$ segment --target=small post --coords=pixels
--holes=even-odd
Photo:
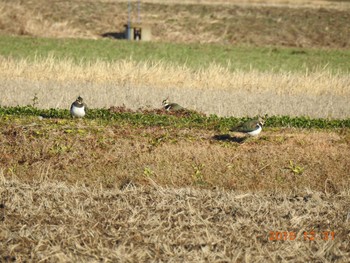
[[[129,41],[131,38],[131,1],[129,0],[128,3],[128,16],[127,27],[126,32],[127,30],[127,35],[126,37]]]

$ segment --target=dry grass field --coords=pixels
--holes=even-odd
[[[346,262],[349,256],[350,234],[349,229],[350,219],[349,167],[350,130],[331,131],[286,129],[282,130],[266,130],[262,137],[242,143],[214,139],[217,133],[210,131],[156,127],[150,128],[138,128],[117,123],[101,124],[95,120],[78,121],[63,119],[39,120],[35,118],[16,118],[2,117],[0,123],[1,127],[0,214],[1,225],[0,240],[0,253],[2,261],[59,262],[146,262],[153,261],[180,262],[300,262],[304,261],[323,262]],[[281,236],[277,232],[288,232]]]
[[[350,255],[350,128],[329,129],[265,128],[258,138],[244,138],[242,134],[221,132],[212,128],[204,128],[135,124],[130,121],[119,122],[115,120],[52,118],[0,114],[0,262],[348,262]],[[198,69],[165,61],[137,61],[132,60],[77,62],[70,58],[58,59],[53,56],[35,59],[0,56],[0,106],[33,105],[39,108],[68,108],[77,95],[82,95],[91,108],[99,108],[124,105],[132,110],[160,108],[165,97],[195,111],[222,116],[254,116],[260,114],[302,116],[346,119],[350,117],[350,78],[347,70],[337,71],[324,65],[316,65],[310,70],[292,72],[286,71],[231,70],[215,63]],[[281,46],[311,48],[347,50],[350,46],[349,16],[349,1],[301,0],[256,0],[252,1],[224,0],[215,1],[203,0],[164,1],[150,0],[142,2],[142,21],[151,24],[155,41],[189,43],[213,43],[225,45]],[[127,18],[127,2],[118,0],[26,1],[0,1],[0,35],[16,35],[57,38],[101,38],[104,33],[120,33]]]
[[[156,186],[148,187],[127,186],[123,189],[102,189],[98,184],[87,188],[84,184],[70,185],[64,182],[53,182],[45,178],[32,183],[1,177],[1,195],[8,199],[4,207],[0,207],[1,224],[0,241],[1,262],[201,262],[346,262],[349,257],[349,216],[345,214],[349,207],[349,192],[341,192],[333,196],[311,191],[306,191],[290,196],[280,192],[269,192],[241,193],[218,190],[198,190],[191,188],[174,189]],[[281,240],[268,240],[275,237],[277,231],[284,233]],[[330,235],[334,230],[335,238]]]
[[[25,59],[19,60],[0,58],[1,82],[0,89],[3,94],[0,99],[1,106],[31,105],[33,98],[37,96],[37,106],[41,108],[69,108],[72,101],[80,94],[91,108],[99,108],[124,105],[128,108],[135,110],[142,108],[160,108],[162,100],[167,97],[187,108],[209,114],[216,114],[220,116],[255,116],[259,114],[300,116],[304,115],[321,118],[349,118],[350,106],[348,102],[350,98],[350,76],[346,74],[335,74],[325,69],[321,69],[314,72],[294,73],[288,72],[283,73],[260,72],[253,70],[248,72],[239,70],[232,72],[224,67],[214,64],[205,69],[194,70],[188,67],[172,65],[168,63],[142,62],[137,63],[131,60],[108,62],[99,61],[92,63],[78,65],[69,60],[58,60],[51,57],[30,62]]]

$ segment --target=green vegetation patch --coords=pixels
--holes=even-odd
[[[130,110],[115,112],[110,109],[90,109],[86,117],[87,119],[105,121],[109,123],[125,123],[137,126],[172,126],[178,128],[195,128],[212,130],[225,131],[241,122],[249,120],[248,117],[239,118],[233,117],[219,117],[215,115],[206,116],[197,112],[189,112],[169,113],[163,110],[144,111],[134,112]],[[266,118],[266,127],[284,127],[307,128],[317,128],[321,129],[338,128],[350,128],[350,119],[314,119],[307,117],[271,116]],[[40,109],[30,106],[4,107],[0,108],[0,116],[40,116],[44,118],[60,118],[64,119],[71,118],[68,110],[62,109]]]
[[[90,62],[98,60],[111,62],[123,59],[131,59],[137,61],[160,61],[177,65],[185,65],[194,69],[206,68],[212,63],[227,67],[231,70],[248,70],[255,69],[261,71],[271,71],[276,72],[285,71],[300,72],[318,70],[325,68],[335,72],[342,72],[346,73],[350,71],[350,50],[332,50],[310,49],[262,47],[203,44],[185,44],[150,42],[133,42],[117,40],[103,39],[94,40],[84,39],[54,39],[30,37],[0,36],[0,55],[7,57],[23,58],[32,59],[39,57],[55,56],[58,59],[72,58],[74,62]]]

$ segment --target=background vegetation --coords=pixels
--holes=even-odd
[[[202,5],[193,0],[177,1],[152,1],[143,1],[141,7],[141,21],[152,26],[152,33],[156,41],[184,43],[217,43],[233,45],[239,44],[261,46],[281,46],[331,48],[338,48],[345,49],[349,48],[350,33],[348,27],[350,16],[348,11],[350,5],[349,1],[328,1],[316,0],[308,1],[304,0],[290,1],[279,0],[267,1],[243,1],[235,0],[221,1]],[[120,38],[128,19],[128,12],[127,1],[94,1],[90,0],[76,1],[61,1],[49,0],[50,5],[46,0],[28,1],[12,1],[0,0],[0,7],[2,11],[0,17],[0,33],[7,34],[52,37],[72,37],[99,38],[103,34]],[[136,3],[132,7],[132,22],[138,22],[137,14],[138,10]]]
[[[185,66],[195,70],[202,69],[206,69],[213,64],[224,67],[231,71],[238,70],[242,70],[246,71],[255,70],[267,72],[310,72],[325,69],[335,72],[348,73],[350,70],[350,52],[348,49],[340,50],[323,50],[307,48],[302,49],[279,47],[231,46],[227,45],[209,44],[189,44],[161,42],[139,42],[115,41],[108,39],[103,40],[79,39],[63,39],[41,38],[10,36],[0,36],[0,54],[5,57],[10,56],[14,58],[25,58],[32,61],[38,58],[45,58],[52,55],[57,60],[70,58],[76,63],[101,61],[112,62],[120,60],[132,60],[138,62],[142,61],[170,63],[179,66]]]

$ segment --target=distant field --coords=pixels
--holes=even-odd
[[[86,61],[93,62],[97,60],[102,61],[111,62],[123,59],[127,59],[135,61],[145,61],[169,63],[196,69],[208,68],[211,64],[216,64],[226,68],[231,71],[238,70],[255,70],[273,72],[304,72],[316,71],[324,69],[334,72],[341,72],[346,73],[350,72],[350,50],[328,50],[304,48],[262,47],[244,46],[235,46],[212,44],[187,44],[165,43],[142,43],[123,41],[118,41],[106,39],[93,40],[83,39],[54,39],[30,37],[0,36],[0,55],[5,57],[24,58],[31,60],[38,57],[46,57],[50,55],[58,59],[68,58],[76,62]]]

